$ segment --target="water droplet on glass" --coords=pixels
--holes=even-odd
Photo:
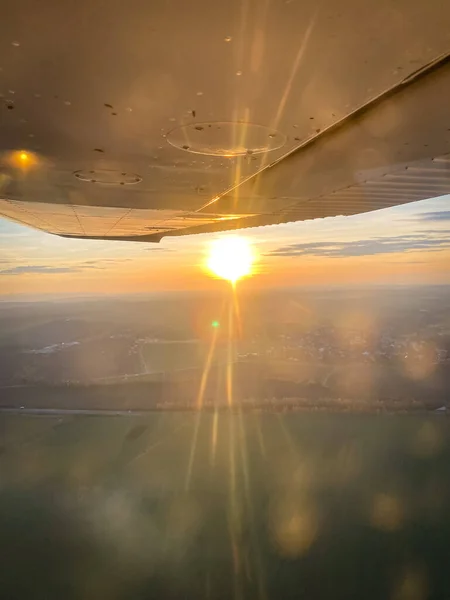
[[[65,102],[64,100],[64,104],[67,106],[70,106],[71,104],[71,102],[67,100]]]
[[[195,94],[198,96],[202,96],[203,94],[203,92],[201,91],[199,91]]]
[[[126,110],[128,112],[132,112],[133,109],[130,107],[126,107],[125,111]]]
[[[15,94],[15,90],[8,90],[8,93],[13,94]]]
[[[13,41],[12,44],[12,46],[17,47],[19,47],[20,46],[20,42],[16,41]]]
[[[236,74],[237,76],[241,76],[242,74],[242,70],[241,72],[240,70],[236,72]]]
[[[224,39],[225,42],[230,42],[232,39],[232,37],[230,36],[226,36]]]

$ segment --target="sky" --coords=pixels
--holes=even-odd
[[[248,229],[236,233],[250,241],[257,257],[253,276],[241,285],[259,289],[305,285],[404,284],[450,284],[450,195],[351,217],[337,217],[305,222]],[[3,300],[13,298],[31,298],[51,295],[145,293],[173,290],[212,290],[220,284],[208,274],[204,266],[212,240],[228,234],[205,234],[193,236],[165,238],[158,244],[66,239],[0,219],[0,296]]]

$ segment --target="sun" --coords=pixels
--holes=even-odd
[[[251,275],[254,259],[254,255],[249,241],[244,238],[236,236],[219,238],[212,242],[207,261],[207,267],[215,276],[229,281],[234,284],[243,277]]]

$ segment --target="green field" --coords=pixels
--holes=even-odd
[[[169,598],[203,599],[390,598],[401,599],[450,598],[448,559],[450,552],[450,469],[450,423],[449,419],[389,416],[233,414],[221,413],[154,413],[144,417],[36,417],[0,414],[0,519],[2,567],[0,571],[2,598],[75,599]]]

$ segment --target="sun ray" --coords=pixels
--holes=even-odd
[[[239,305],[238,298],[236,291],[236,286],[232,284],[232,296],[235,318],[236,316],[236,325],[237,333],[239,338],[242,338],[242,325]]]
[[[215,466],[215,462],[217,447],[218,432],[219,414],[217,406],[214,411],[212,427],[211,442],[211,457],[210,462],[211,466]]]
[[[196,414],[196,418],[193,437],[190,452],[185,482],[185,492],[189,491],[195,455],[197,444],[198,438],[198,434],[202,412],[201,410],[198,410]]]
[[[300,44],[296,55],[292,65],[291,71],[279,103],[278,109],[273,122],[273,129],[277,128],[282,117],[286,104],[286,103],[291,91],[293,83],[298,71],[303,57],[307,48],[312,31],[313,31],[316,19],[316,15],[313,16],[306,30],[306,32]]]
[[[250,112],[248,108],[246,108],[243,117],[239,115],[237,108],[235,111],[235,124],[233,131],[234,143],[235,147],[246,147],[246,139],[248,128],[248,124],[250,117]],[[240,189],[239,184],[241,177],[242,165],[242,161],[249,157],[240,155],[236,157],[234,168],[234,174],[232,175],[233,199],[233,212],[235,212],[239,203],[239,197]],[[235,134],[237,129],[239,137]]]
[[[241,408],[238,408],[238,412],[239,436],[239,447],[241,459],[244,485],[244,492],[248,510],[250,511],[252,510],[250,490],[250,481],[248,463],[248,456],[246,444],[246,435],[243,422],[242,416],[242,412]]]
[[[300,45],[292,65],[291,71],[281,96],[277,111],[273,119],[274,130],[282,118],[286,103],[291,91],[294,79],[297,74],[300,64],[309,42],[309,39],[314,28],[317,18],[317,11],[311,19],[303,39]],[[197,211],[203,210],[208,207],[216,203],[223,197],[229,194],[234,194],[237,199],[240,192],[240,187],[254,177],[254,173],[244,177],[241,181],[234,177],[234,185],[215,196],[210,200],[197,209]],[[269,167],[269,152],[266,151],[262,156],[262,159],[258,169],[258,174]],[[252,193],[256,195],[260,178],[257,178],[255,188]],[[292,150],[278,158],[275,162],[284,159]]]
[[[214,328],[209,351],[202,374],[197,401],[197,413],[190,453],[185,482],[185,490],[188,491],[190,484],[198,437],[198,433],[203,405],[204,395],[216,344],[217,336],[217,328]]]
[[[316,15],[314,15],[310,22],[302,41],[299,47],[295,58],[292,64],[291,71],[279,103],[278,108],[272,123],[272,127],[275,131],[282,118],[286,104],[290,94],[294,80],[296,76],[307,47],[312,32],[316,21]],[[259,170],[260,171],[264,170],[268,163],[269,153],[265,152],[262,158]],[[256,195],[259,184],[259,180],[257,177],[254,194]]]
[[[239,536],[241,529],[241,523],[238,500],[237,489],[236,454],[236,444],[234,424],[234,415],[230,410],[229,415],[229,468],[230,488],[229,492],[230,504],[228,520],[228,527],[233,565],[234,599],[241,598],[241,593],[239,575],[241,559],[240,554],[240,544]]]
[[[203,403],[204,395],[209,374],[215,350],[218,332],[218,328],[214,327],[213,330],[213,334],[210,347],[205,364],[202,374],[197,401],[197,409],[202,409]]]
[[[261,419],[260,415],[256,415],[256,426],[258,441],[262,457],[266,460],[266,452],[265,443],[263,437],[261,421]]]
[[[233,404],[233,345],[232,341],[233,323],[233,308],[231,302],[229,308],[228,331],[228,340],[227,363],[226,388],[227,396],[227,403],[230,408]]]
[[[236,494],[237,486],[236,467],[235,444],[235,437],[234,422],[233,413],[229,411],[229,466],[230,488],[231,515],[233,519],[236,518],[237,512],[237,499]]]

